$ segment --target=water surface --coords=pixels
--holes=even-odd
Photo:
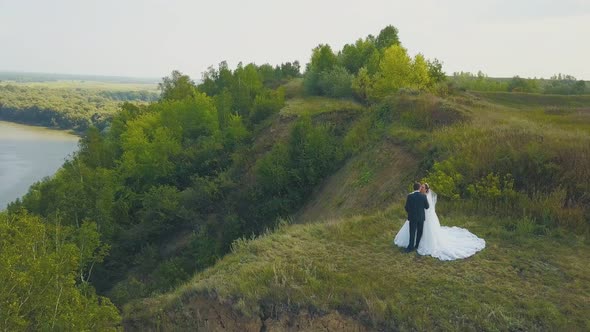
[[[78,137],[67,132],[0,121],[0,210],[4,209],[8,203],[25,194],[30,185],[47,176],[52,176],[64,162],[67,157],[77,150]]]

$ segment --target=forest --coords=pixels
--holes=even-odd
[[[24,83],[16,81],[0,81],[0,120],[16,122],[25,124],[73,130],[81,134],[92,126],[101,130],[108,126],[112,117],[118,110],[121,102],[142,103],[148,103],[159,99],[157,91],[139,90],[131,84],[130,90],[121,90],[121,88],[127,88],[127,84],[107,83],[99,84],[97,88],[86,82],[79,85],[71,83],[51,82],[45,83]]]
[[[400,213],[394,202],[404,195],[415,178],[431,182],[445,204],[443,211],[461,223],[473,215],[482,217],[475,229],[500,242],[520,235],[528,244],[543,236],[557,242],[577,234],[573,256],[584,250],[589,229],[590,141],[587,110],[590,100],[576,79],[564,75],[539,84],[532,90],[510,87],[514,80],[505,82],[463,73],[447,77],[439,60],[411,54],[401,44],[396,27],[391,26],[334,51],[328,43],[316,46],[305,69],[296,61],[275,65],[240,64],[231,69],[225,61],[203,73],[198,83],[177,70],[161,80],[159,96],[142,92],[81,92],[0,85],[0,116],[6,119],[84,131],[78,151],[55,175],[31,186],[30,191],[0,214],[0,277],[6,281],[0,288],[0,327],[5,330],[69,329],[82,330],[137,329],[176,323],[154,314],[142,299],[153,298],[160,311],[176,307],[160,294],[213,294],[230,299],[241,314],[267,316],[271,310],[290,312],[306,307],[320,311],[369,312],[370,317],[354,317],[370,328],[430,329],[446,323],[464,327],[474,322],[442,312],[424,319],[425,325],[411,325],[420,309],[406,314],[387,300],[388,286],[363,293],[366,279],[347,270],[353,278],[322,265],[313,258],[333,249],[330,245],[346,240],[362,246],[364,233],[382,239],[383,232],[371,227],[387,227],[382,213],[366,220],[356,219],[336,225],[291,226],[313,200],[318,200],[327,180],[353,163],[363,169],[349,185],[356,199],[385,195],[382,208],[392,217]],[[366,185],[387,180],[378,176],[374,160],[364,155],[385,144],[414,162],[399,182],[380,193],[361,192]],[[562,325],[566,313],[542,302],[534,311],[513,310],[521,318],[496,322],[500,329],[551,329]],[[298,259],[281,261],[293,253],[271,241],[286,234],[295,235],[283,241],[313,239],[309,247],[298,247]],[[574,313],[570,328],[584,327],[580,297],[566,308]],[[343,196],[325,210],[344,209],[350,197]],[[519,308],[513,299],[501,298],[491,304]],[[477,267],[487,271],[494,267],[485,255]],[[255,260],[279,253],[273,266]],[[572,293],[587,292],[587,285],[572,285]],[[543,102],[543,93],[566,95]],[[292,278],[300,287],[276,280]],[[345,290],[353,279],[360,288]],[[328,284],[336,286],[337,295],[329,293]],[[193,279],[195,289],[181,288]],[[452,298],[463,305],[461,293]],[[477,311],[473,320],[488,314]],[[486,279],[480,285],[499,283]],[[321,242],[326,248],[313,251]],[[350,255],[359,263],[365,258]]]

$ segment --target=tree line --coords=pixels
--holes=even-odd
[[[516,76],[510,79],[505,79],[491,78],[480,71],[475,74],[468,72],[455,72],[450,79],[450,83],[456,88],[463,90],[484,91],[515,92],[535,93],[565,95],[573,95],[590,94],[590,86],[583,80],[579,80],[571,75],[559,74],[555,75],[548,79],[528,78],[523,78]]]
[[[69,129],[82,133],[90,127],[94,126],[102,130],[107,126],[111,118],[118,111],[120,102],[152,102],[159,98],[158,93],[147,91],[115,91],[84,89],[52,88],[6,84],[0,86],[0,119],[10,121],[56,128]]]
[[[400,89],[419,91],[434,91],[446,78],[445,74],[442,69],[442,64],[438,59],[428,60],[420,53],[411,57],[401,43],[398,36],[398,30],[392,26],[386,26],[376,37],[372,35],[359,39],[354,43],[345,45],[336,54],[328,44],[322,44],[313,49],[311,59],[306,68],[304,84],[306,93],[310,95],[320,95],[339,98],[355,98],[361,101],[369,103],[377,102],[386,96],[396,92]]]

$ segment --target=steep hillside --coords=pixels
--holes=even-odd
[[[301,222],[314,222],[345,217],[362,214],[369,214],[386,208],[406,194],[408,184],[420,177],[417,158],[405,150],[399,145],[389,140],[384,140],[364,151],[350,160],[336,173],[327,180],[313,195],[308,202],[299,212],[295,219]]]

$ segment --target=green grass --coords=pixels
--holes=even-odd
[[[249,316],[266,314],[265,304],[272,303],[275,309],[296,312],[301,308],[313,308],[321,312],[335,310],[354,317],[370,328],[416,330],[584,330],[590,329],[588,300],[590,296],[590,246],[574,234],[557,231],[545,236],[532,235],[527,227],[507,227],[523,221],[441,214],[442,224],[464,226],[485,239],[488,247],[469,259],[445,262],[415,254],[406,254],[392,245],[392,239],[404,220],[399,208],[372,216],[352,218],[328,223],[288,226],[252,241],[237,241],[233,252],[213,267],[195,276],[192,282],[173,293],[147,303],[138,303],[126,309],[126,319],[143,316],[156,320],[154,313],[180,310],[183,299],[193,296],[213,297],[224,303],[231,303],[235,310]]]
[[[290,99],[298,97],[300,98],[304,96],[303,78],[295,78],[283,85],[283,86],[285,90],[285,95],[287,99]]]
[[[524,93],[492,92],[470,92],[471,97],[460,96],[456,99],[465,104],[472,110],[472,120],[481,126],[487,126],[502,123],[521,123],[530,122],[531,124],[544,126],[543,131],[550,129],[558,129],[566,131],[579,131],[590,133],[590,95],[574,95],[570,96],[560,95],[551,95]]]
[[[590,117],[583,107],[558,111],[540,108],[512,107],[463,95],[453,97],[455,102],[465,106],[469,116],[467,121],[435,130],[422,141],[410,139],[416,134],[403,129],[392,129],[391,134],[404,144],[408,144],[425,155],[434,152],[433,160],[439,164],[437,171],[431,170],[428,181],[437,184],[439,193],[451,197],[458,193],[460,197],[494,201],[489,194],[469,192],[466,188],[482,181],[484,177],[493,174],[512,177],[514,181],[513,189],[517,191],[520,198],[505,199],[510,193],[503,193],[501,198],[507,203],[519,201],[515,206],[495,207],[496,212],[516,216],[528,215],[540,223],[554,223],[573,230],[588,232],[590,225],[588,214],[589,200],[585,190],[590,184],[588,173],[590,166]],[[550,96],[573,100],[563,105],[585,105],[585,96]],[[530,95],[526,97],[544,99],[546,95]],[[490,182],[483,187],[493,188]],[[490,206],[498,203],[488,202]],[[538,101],[530,104],[542,104]]]
[[[590,107],[590,95],[553,95],[529,93],[507,92],[470,92],[474,95],[485,99],[497,104],[513,107],[531,109],[529,108],[550,107],[558,106],[563,107]]]
[[[366,109],[364,106],[355,101],[346,99],[335,99],[324,97],[307,97],[305,98],[295,98],[288,100],[285,107],[281,110],[281,114],[290,115],[311,115],[311,116],[319,114],[337,111],[351,111],[360,112]]]
[[[496,117],[500,116],[505,119],[510,116],[517,117],[531,121],[546,126],[554,126],[568,131],[579,130],[588,132],[590,128],[590,95],[580,95],[570,96],[515,93],[493,93],[479,93],[475,94],[490,102],[490,104],[486,104],[484,108],[495,113]]]

